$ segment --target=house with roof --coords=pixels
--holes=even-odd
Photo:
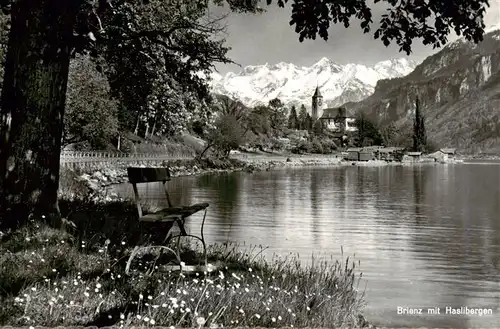
[[[381,160],[390,161],[402,161],[405,149],[401,147],[383,147],[376,150],[377,159]]]
[[[345,156],[344,158],[345,160],[354,161],[359,161],[359,155],[362,150],[362,148],[350,148],[345,152]]]
[[[339,107],[337,108],[327,108],[323,110],[323,114],[319,119],[328,130],[339,132],[353,132],[357,131],[355,124],[355,120],[354,116],[343,107]]]
[[[340,132],[345,133],[358,131],[354,124],[355,122],[355,118],[353,114],[344,107],[328,108],[323,108],[323,97],[320,92],[319,87],[317,87],[312,97],[312,111],[311,116],[314,122],[317,120],[321,120],[325,128],[335,132]]]
[[[448,155],[448,157],[455,157],[456,153],[456,149],[454,148],[444,148],[440,149],[440,151],[441,152]]]
[[[456,149],[454,148],[443,148],[439,150],[429,155],[433,158],[435,159],[435,161],[443,163],[456,160],[455,159],[456,153]]]
[[[407,153],[403,155],[402,162],[420,162],[421,158],[422,158],[423,152],[405,152]]]

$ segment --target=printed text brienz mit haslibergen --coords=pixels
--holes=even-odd
[[[436,315],[440,314],[453,315],[475,315],[477,316],[492,315],[494,311],[490,308],[470,308],[466,306],[458,307],[451,307],[447,306],[447,307],[421,308],[397,307],[397,315],[423,315],[427,314]]]

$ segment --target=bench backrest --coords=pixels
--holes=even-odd
[[[127,171],[129,182],[133,184],[142,183],[165,181],[169,181],[171,178],[170,172],[168,168],[152,168],[132,167],[128,167]]]
[[[172,207],[166,184],[165,183],[171,179],[170,172],[168,168],[154,168],[132,167],[128,167],[127,172],[129,181],[133,186],[134,194],[139,217],[142,217],[143,214],[137,187],[137,183],[159,182],[163,182],[166,197],[169,207]]]

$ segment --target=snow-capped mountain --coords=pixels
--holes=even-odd
[[[326,58],[323,58],[310,67],[300,67],[290,63],[269,64],[244,67],[240,73],[236,74],[232,72],[228,73],[224,76],[214,72],[212,76],[211,86],[213,92],[238,99],[247,106],[254,106],[265,103],[274,98],[278,98],[286,104],[304,105],[309,108],[311,104],[311,97],[316,87],[319,86],[326,106],[339,106],[347,102],[363,100],[374,92],[377,81],[384,79],[390,79],[407,75],[417,66],[418,62],[404,58],[382,61],[371,67],[358,64],[341,65]]]

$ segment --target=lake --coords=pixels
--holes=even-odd
[[[473,163],[438,165],[370,167],[349,166],[322,168],[315,167],[281,169],[250,174],[241,172],[227,174],[177,178],[169,183],[173,203],[210,202],[204,234],[208,242],[234,242],[268,246],[267,255],[274,252],[284,255],[297,252],[306,263],[314,255],[340,259],[342,245],[345,257],[354,255],[360,263],[366,285],[366,318],[373,324],[394,327],[426,327],[483,328],[500,327],[500,163],[493,161],[477,161]],[[444,315],[446,306],[493,309],[493,315]],[[139,188],[141,195],[147,195],[148,201],[155,204],[163,203],[161,184],[146,184]],[[441,315],[397,315],[397,307],[425,308],[441,307]],[[133,193],[129,183],[113,187],[120,195],[132,197]],[[200,219],[189,225],[192,230],[198,231],[202,213],[192,216]]]

